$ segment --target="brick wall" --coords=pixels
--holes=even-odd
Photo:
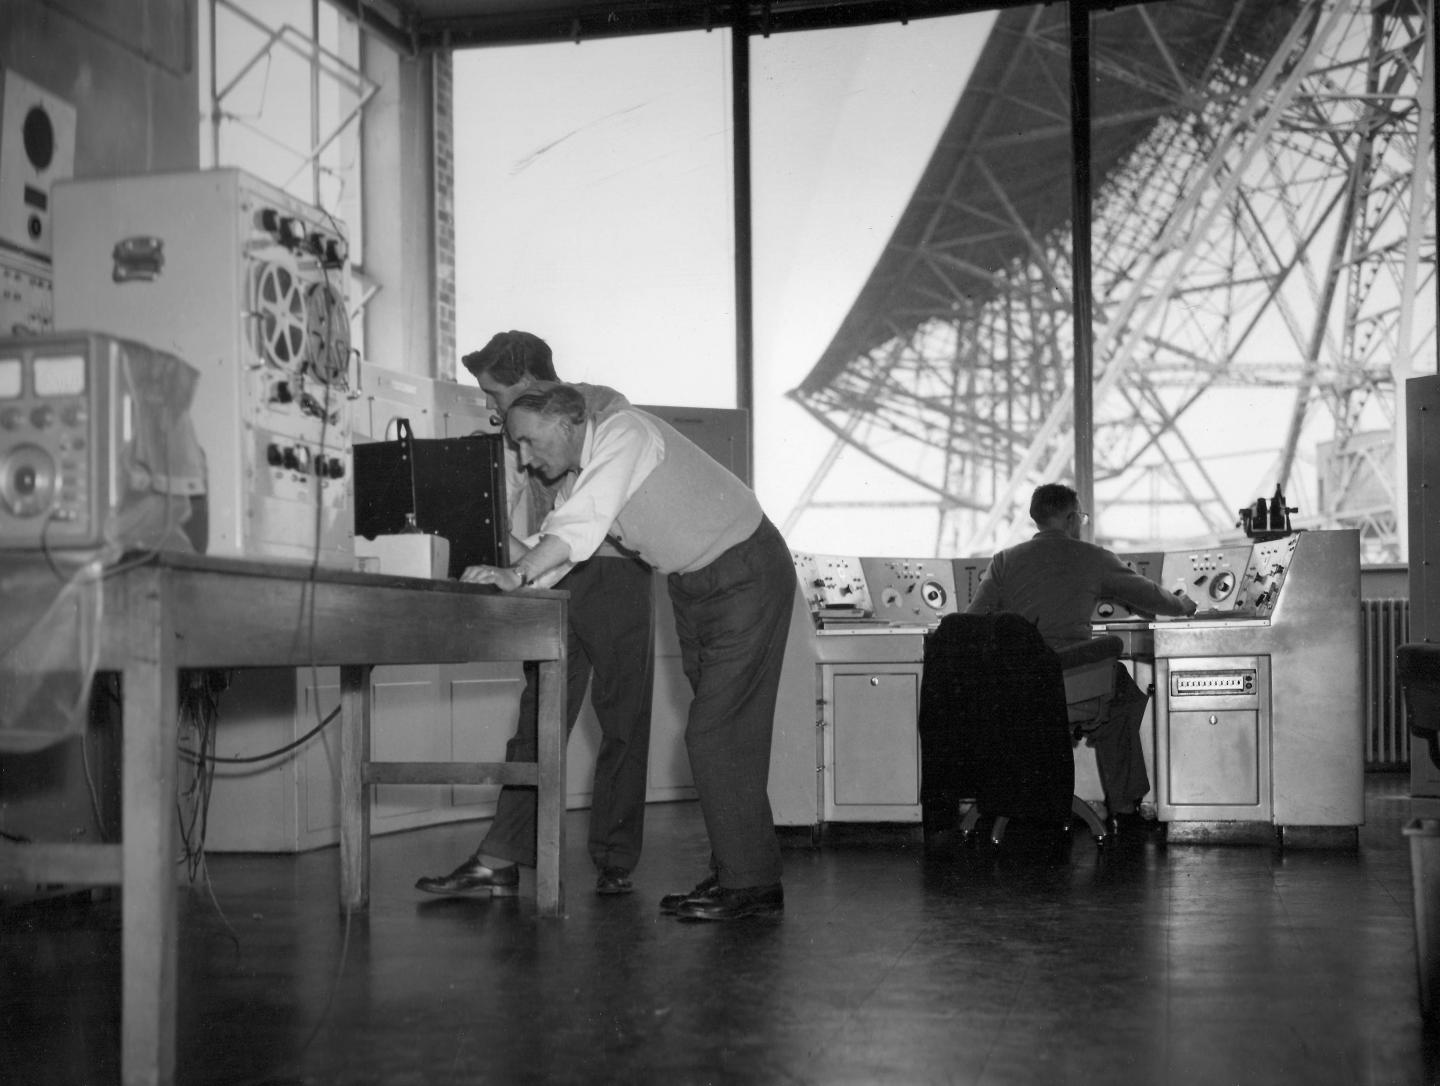
[[[437,377],[441,379],[456,379],[458,367],[456,336],[456,282],[454,204],[453,109],[453,74],[452,55],[446,51],[433,54],[434,106],[433,129],[434,133],[435,283],[435,342]]]

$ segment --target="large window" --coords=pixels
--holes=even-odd
[[[352,280],[348,294],[353,309],[373,285],[365,272],[360,141],[362,111],[378,87],[360,72],[361,33],[354,22],[327,3],[310,0],[204,0],[200,5],[201,168],[237,167],[334,216],[347,227]],[[353,345],[363,353],[363,321],[352,321]]]
[[[873,414],[844,436],[823,427],[786,394],[804,381],[828,349],[877,265],[965,88],[994,16],[983,14],[887,25],[752,39],[756,385],[755,478],[761,499],[794,548],[829,553],[926,555],[936,546],[936,494],[924,484],[926,471],[940,479],[944,442],[907,441]],[[897,368],[894,375],[904,382],[917,375]]]
[[[458,52],[454,59],[457,342],[461,355],[482,346],[496,331],[523,328],[550,343],[562,378],[616,386],[633,401],[722,408],[736,405],[732,145],[728,34],[694,34]]]
[[[1435,180],[1430,165],[1435,104],[1422,91],[1427,48],[1422,0],[1169,0],[1098,10],[1090,17],[1090,248],[1077,255],[1072,196],[1069,8],[1053,4],[889,25],[750,38],[755,484],[763,503],[797,550],[904,555],[986,553],[1030,529],[1024,506],[1036,482],[1074,479],[1073,368],[1077,341],[1092,344],[1096,538],[1123,550],[1235,537],[1239,510],[1283,484],[1302,527],[1360,527],[1368,561],[1402,557],[1396,510],[1404,495],[1393,444],[1398,380],[1435,359]],[[737,367],[731,32],[726,30],[462,51],[453,57],[456,356],[511,328],[533,330],[551,342],[562,377],[612,385],[639,403],[735,407]],[[221,162],[275,161],[273,180],[326,205],[359,207],[351,119],[371,90],[354,72],[354,30],[315,0],[208,0],[218,49],[207,139]],[[434,359],[436,376],[464,375],[450,357]],[[1077,282],[1091,301],[1088,317],[1075,307]]]
[[[1412,369],[1433,370],[1436,347],[1433,94],[1423,91],[1427,44],[1422,4],[1411,0],[1377,6],[1358,0],[1202,0],[1123,5],[1090,17],[1088,147],[1091,195],[1088,246],[1072,221],[1071,28],[1063,5],[1008,8],[975,27],[979,53],[892,233],[880,222],[868,255],[836,244],[828,273],[853,254],[864,284],[833,287],[832,337],[771,353],[761,372],[802,365],[794,397],[812,418],[761,436],[789,443],[803,488],[785,523],[792,543],[808,549],[908,554],[985,554],[1032,531],[1025,507],[1036,483],[1075,479],[1075,401],[1092,402],[1096,536],[1119,549],[1197,545],[1240,536],[1239,511],[1282,486],[1298,527],[1359,528],[1366,561],[1394,561],[1403,555],[1396,513],[1406,498],[1393,440],[1401,378]],[[851,144],[835,172],[863,192],[876,164],[897,187],[915,174],[884,127]],[[900,59],[872,81],[888,88],[892,126],[911,115],[912,64]],[[1088,397],[1073,392],[1077,343],[1089,346],[1095,367]],[[807,465],[800,437],[811,419],[825,427],[830,447]],[[757,250],[785,223],[757,212]],[[761,326],[795,338],[784,304]],[[757,174],[771,167],[757,150]]]

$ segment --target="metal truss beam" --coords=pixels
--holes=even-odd
[[[1171,0],[1092,16],[1097,182],[1091,245],[1095,322],[1095,473],[1099,511],[1132,509],[1143,491],[1151,514],[1101,521],[1110,540],[1145,539],[1163,508],[1166,537],[1223,538],[1261,484],[1304,487],[1309,524],[1361,524],[1370,560],[1396,560],[1403,546],[1395,512],[1346,506],[1342,493],[1319,486],[1318,448],[1344,462],[1351,444],[1396,424],[1396,374],[1435,366],[1435,186],[1428,167],[1434,118],[1431,5],[1420,0]],[[826,355],[792,396],[838,439],[787,522],[794,525],[808,508],[843,501],[842,446],[858,450],[934,496],[938,538],[956,539],[961,553],[983,553],[1028,531],[1022,508],[1034,483],[1065,477],[1074,451],[1068,217],[1056,218],[1030,174],[1068,168],[1055,133],[1064,88],[1023,73],[1064,56],[1063,18],[1040,8],[1002,13],[992,43],[1005,57],[976,70],[1000,85],[969,86],[901,225]],[[1244,444],[1219,433],[1235,426]]]

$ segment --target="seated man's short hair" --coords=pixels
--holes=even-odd
[[[1068,485],[1057,483],[1049,483],[1037,487],[1033,493],[1029,509],[1031,518],[1038,524],[1055,516],[1065,514],[1078,507],[1078,496],[1076,491]]]

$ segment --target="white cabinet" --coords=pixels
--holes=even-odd
[[[920,822],[918,713],[921,672],[919,664],[822,665],[819,670],[824,711],[823,743],[824,817],[827,822]]]
[[[512,664],[475,664],[459,666],[377,667],[373,673],[372,751],[376,760],[503,761],[505,744],[512,732],[522,684],[520,668]],[[252,764],[219,763],[211,793],[205,842],[209,851],[300,851],[338,842],[336,721],[296,750]],[[333,668],[315,669],[248,669],[235,672],[230,687],[221,698],[215,753],[222,758],[251,758],[282,749],[313,730],[338,704],[338,671]],[[379,834],[493,813],[497,786],[387,785],[374,788],[371,832]]]
[[[1161,701],[1157,723],[1156,790],[1158,815],[1164,821],[1239,821],[1270,822],[1273,814],[1270,661],[1268,656],[1167,658],[1156,662]]]
[[[821,828],[828,822],[920,823],[918,714],[923,656],[922,628],[815,631],[804,595],[798,591],[782,680],[772,755],[769,790],[776,826]]]

